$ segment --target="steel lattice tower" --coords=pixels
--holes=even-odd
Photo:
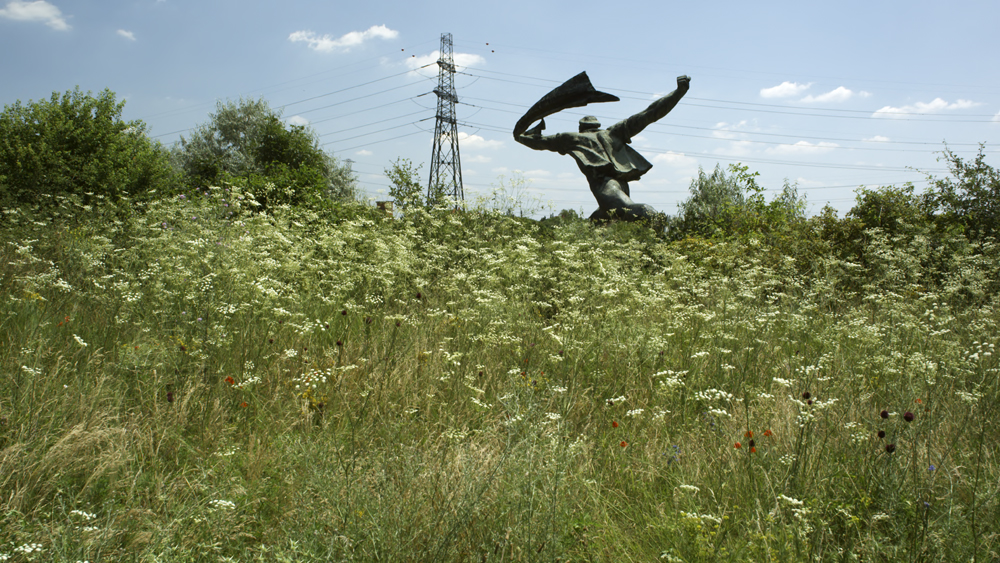
[[[438,98],[435,129],[427,197],[428,203],[439,204],[434,200],[438,194],[453,198],[457,207],[464,198],[455,107],[458,100],[454,84],[455,66],[453,56],[452,36],[449,32],[441,35],[440,55],[437,63],[439,67],[439,82],[434,91]]]

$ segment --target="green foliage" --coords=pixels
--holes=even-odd
[[[5,106],[0,118],[0,202],[4,205],[51,205],[52,197],[73,197],[85,204],[93,203],[95,198],[119,199],[148,197],[150,192],[167,190],[171,187],[173,176],[166,151],[147,137],[145,124],[140,121],[122,121],[121,116],[125,101],[117,102],[113,92],[105,90],[95,96],[77,88],[63,94],[53,93],[50,99]]]
[[[902,187],[887,186],[874,189],[860,188],[857,193],[855,206],[850,210],[846,217],[858,219],[858,228],[863,229],[877,228],[890,235],[911,234],[925,230],[929,225],[929,218],[922,206],[921,198],[915,195],[913,184],[907,184]]]
[[[935,213],[937,222],[945,226],[960,226],[971,240],[982,241],[990,237],[996,238],[1000,232],[1000,171],[985,163],[985,145],[980,145],[979,152],[972,161],[966,161],[946,148],[942,157],[947,163],[952,176],[940,179],[931,179],[933,187],[926,196],[925,205]]]
[[[392,184],[389,193],[395,204],[395,208],[404,213],[408,210],[418,207],[424,207],[426,203],[419,180],[419,171],[422,165],[414,166],[410,159],[398,158],[389,168],[385,169],[385,174]]]
[[[239,102],[219,102],[208,123],[199,126],[189,139],[182,138],[179,146],[175,148],[174,157],[191,186],[202,187],[227,183],[236,184],[253,193],[263,209],[286,204],[292,205],[329,200],[345,201],[355,198],[355,185],[349,171],[321,149],[314,133],[302,126],[287,126],[280,120],[280,113],[271,109],[265,100],[248,100],[240,98]]]
[[[746,165],[730,165],[728,177],[719,164],[709,176],[700,168],[698,178],[693,179],[690,188],[691,196],[679,205],[679,215],[671,221],[669,229],[671,237],[678,240],[689,236],[712,237],[743,237],[768,235],[787,231],[803,224],[805,220],[805,201],[799,195],[795,186],[786,182],[781,193],[769,203],[765,200],[763,188],[757,184],[758,172],[750,172]]]
[[[727,176],[721,165],[717,165],[711,174],[707,175],[700,166],[698,177],[693,179],[689,188],[691,196],[680,204],[677,219],[671,230],[676,233],[674,238],[683,238],[683,236],[697,236],[710,237],[722,234],[732,218],[745,207],[745,197],[743,188],[735,176]]]

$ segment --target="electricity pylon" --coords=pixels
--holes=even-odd
[[[440,55],[437,63],[439,67],[439,82],[434,91],[438,98],[434,139],[427,195],[428,204],[440,204],[436,199],[442,196],[453,198],[457,208],[464,199],[464,195],[462,179],[455,107],[458,100],[454,84],[455,66],[453,56],[452,36],[449,32],[441,35]]]

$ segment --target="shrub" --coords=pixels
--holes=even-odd
[[[219,103],[209,122],[198,127],[189,139],[182,138],[179,146],[174,148],[174,157],[192,187],[204,187],[226,183],[237,184],[254,195],[264,208],[285,204],[295,205],[324,199],[349,200],[355,197],[355,184],[349,170],[321,149],[314,133],[302,126],[287,126],[281,121],[279,112],[271,109],[265,100],[240,100],[236,102]]]
[[[96,197],[103,196],[115,200],[139,196],[168,187],[173,177],[166,150],[148,138],[143,121],[123,121],[121,115],[125,102],[116,101],[114,93],[106,89],[94,97],[90,92],[85,94],[78,88],[63,94],[53,93],[49,100],[32,101],[5,106],[0,118],[0,202],[7,206],[51,202],[50,196],[77,196],[86,204]]]

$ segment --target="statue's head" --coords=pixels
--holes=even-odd
[[[579,130],[581,133],[587,131],[591,131],[599,129],[601,125],[597,118],[594,116],[586,116],[579,121]]]

